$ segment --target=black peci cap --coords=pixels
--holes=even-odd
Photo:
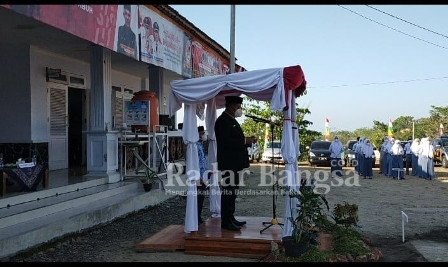
[[[199,126],[197,127],[198,131],[199,132],[204,132],[205,131],[204,126]]]
[[[243,98],[242,97],[234,96],[226,96],[225,99],[226,103],[231,104],[242,104],[243,100]]]

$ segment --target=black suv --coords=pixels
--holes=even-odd
[[[433,157],[434,164],[441,164],[443,168],[448,168],[448,136],[440,136],[439,138],[435,138],[433,142],[434,150],[434,159]]]
[[[309,164],[310,166],[315,165],[320,165],[331,166],[330,150],[329,149],[331,142],[329,141],[313,141],[310,146],[306,148],[309,149]]]

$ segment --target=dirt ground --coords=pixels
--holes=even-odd
[[[345,202],[358,205],[359,225],[358,230],[370,241],[370,245],[379,249],[383,256],[381,262],[423,262],[428,261],[412,246],[412,240],[448,241],[448,206],[447,202],[448,170],[436,166],[436,180],[426,180],[416,177],[406,176],[404,180],[395,180],[378,174],[378,169],[374,169],[374,176],[372,180],[356,177],[353,172],[353,167],[344,168],[344,180],[329,179],[329,167],[310,167],[305,164],[299,164],[302,180],[312,176],[321,190],[326,190],[326,197],[331,209],[337,204]],[[141,253],[135,251],[136,244],[172,224],[184,224],[186,197],[174,197],[158,205],[81,233],[21,254],[10,261],[41,262],[257,262],[261,260],[195,255],[186,255],[182,251]],[[271,164],[253,163],[250,168],[251,173],[244,180],[246,185],[239,188],[245,193],[237,198],[235,216],[276,217],[281,223],[285,217],[284,197],[272,193],[274,188],[265,174],[272,174]],[[208,197],[206,197],[202,216],[205,220],[210,214]],[[402,214],[408,215],[408,222],[404,223],[405,231],[405,242],[402,241]],[[277,164],[275,173],[279,179],[284,176],[281,172],[284,167]],[[265,180],[268,184],[262,185],[261,180]]]
[[[435,167],[436,179],[428,180],[408,175],[402,180],[395,180],[379,174],[379,169],[374,169],[374,179],[355,178],[353,167],[344,167],[344,184],[329,178],[325,179],[329,167],[310,167],[306,165],[300,165],[302,180],[309,171],[312,177],[320,177],[322,185],[329,185],[326,196],[331,209],[335,204],[346,202],[358,205],[359,225],[358,230],[370,240],[372,246],[378,248],[383,254],[382,261],[393,262],[413,262],[426,261],[413,246],[410,241],[420,239],[448,242],[448,199],[447,195],[448,181],[448,170],[440,167]],[[409,221],[404,220],[404,236],[405,242],[403,242],[403,220],[407,216]],[[318,172],[320,176],[315,176]]]

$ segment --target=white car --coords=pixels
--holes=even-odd
[[[274,161],[274,163],[284,163],[283,158],[281,152],[281,141],[272,141],[265,143],[264,150],[264,151],[262,155],[262,161],[267,163],[270,162]]]

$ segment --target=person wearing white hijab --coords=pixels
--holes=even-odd
[[[362,174],[363,169],[363,165],[364,157],[362,153],[362,149],[364,145],[365,139],[365,137],[361,137],[358,142],[358,144],[355,151],[356,152],[357,162],[356,168],[358,175],[363,176],[363,172]]]
[[[435,150],[434,146],[432,142],[432,138],[428,138],[429,145],[428,150],[428,179],[431,180],[435,178],[434,163],[434,156]]]
[[[427,138],[421,138],[420,141],[417,151],[418,157],[418,164],[417,173],[419,178],[423,178],[423,165],[426,165],[427,163],[422,155],[423,149],[423,145],[427,143]],[[426,166],[425,169],[426,171]]]
[[[385,156],[386,156],[384,160],[386,160],[384,174],[389,177],[392,177],[392,171],[391,173],[392,164],[391,166],[392,158],[392,154],[391,149],[395,141],[395,139],[391,137],[385,147],[387,152]]]
[[[421,147],[422,167],[422,178],[429,180],[432,180],[434,177],[434,165],[433,161],[434,149],[433,145],[432,145],[430,137],[427,137],[422,139]]]
[[[383,139],[383,142],[380,147],[380,151],[379,168],[379,174],[381,174],[386,173],[385,169],[384,165],[385,166],[386,161],[384,160],[385,156],[386,152],[387,154],[386,147],[386,146],[389,141],[389,139],[386,135]]]
[[[334,177],[335,174],[340,177],[344,176],[342,174],[342,165],[341,154],[344,150],[342,143],[339,140],[338,136],[335,136],[329,147],[331,161],[331,169],[330,167],[331,173],[331,177]]]
[[[358,151],[357,153],[358,149],[357,148],[360,144],[360,138],[362,138],[358,136],[356,140],[358,141],[353,145],[352,150],[354,152],[355,156],[355,160],[353,164],[354,164],[355,172],[357,172],[358,174],[359,168],[358,170],[359,165],[358,162],[359,160],[358,155]]]
[[[362,153],[364,156],[364,160],[362,174],[363,172],[364,179],[369,178],[367,179],[372,179],[373,175],[372,169],[372,165],[373,161],[372,160],[374,153],[374,151],[369,139],[365,139],[365,143],[362,148]]]
[[[418,159],[420,139],[419,138],[415,138],[410,148],[411,149],[412,157],[412,170],[411,175],[414,176],[418,176]]]
[[[428,179],[431,180],[435,178],[434,163],[434,156],[435,150],[434,146],[432,142],[432,138],[429,137],[428,140],[429,145],[428,150]]]
[[[401,141],[397,139],[394,143],[391,148],[391,168],[390,166],[391,171],[391,175],[393,179],[399,178],[400,179],[405,179],[404,175],[399,174],[398,171],[402,172],[403,168],[403,159],[404,151],[402,146],[401,145]]]

